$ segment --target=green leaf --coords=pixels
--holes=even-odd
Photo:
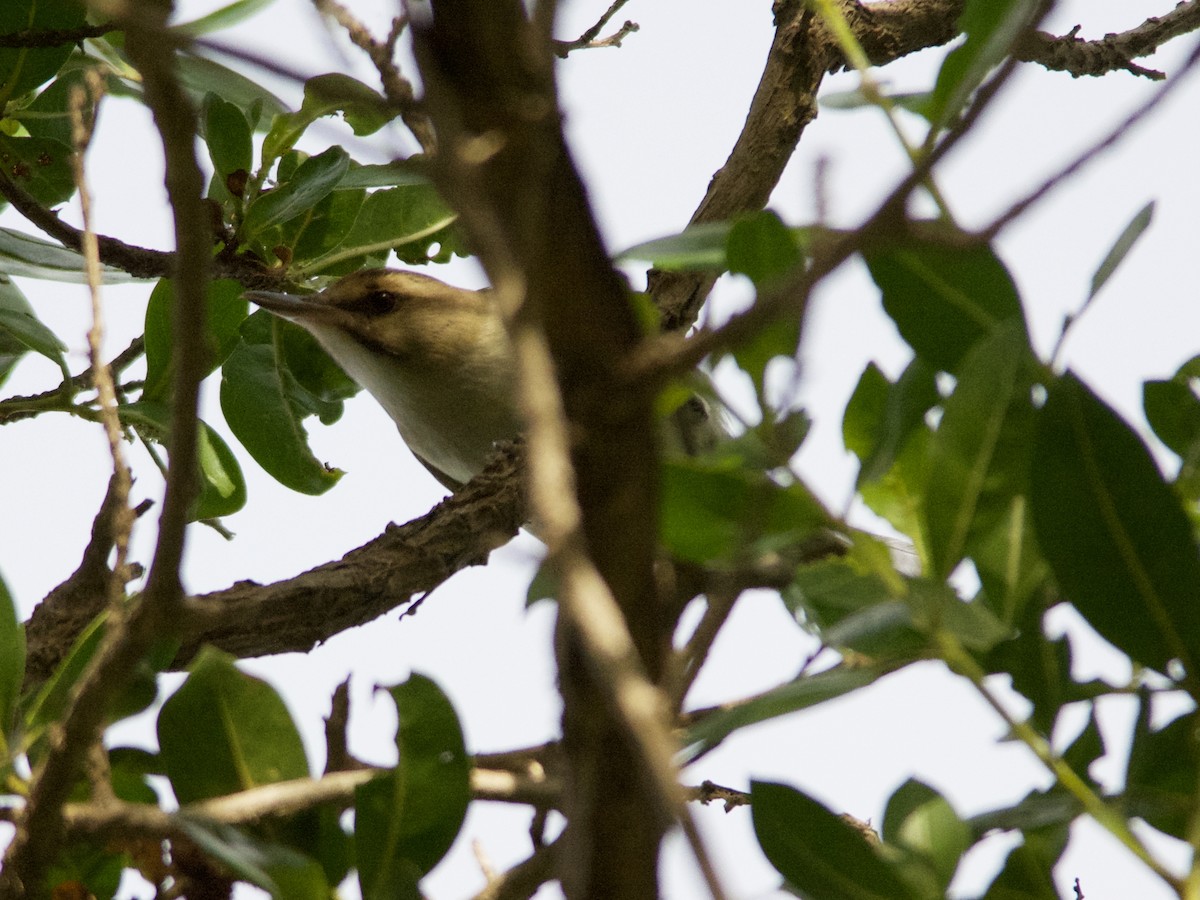
[[[726,251],[731,224],[727,222],[715,222],[690,226],[681,233],[640,243],[617,254],[615,260],[620,261],[636,259],[649,261],[656,268],[667,271],[712,270],[723,271],[727,268]]]
[[[1158,438],[1177,455],[1186,460],[1197,452],[1195,447],[1200,440],[1200,399],[1191,386],[1190,379],[1181,379],[1177,377],[1170,380],[1150,380],[1143,384],[1143,409],[1149,424]]]
[[[36,737],[43,729],[59,719],[65,709],[71,691],[99,646],[104,630],[102,613],[80,631],[68,653],[30,702],[25,712],[25,729],[30,737]]]
[[[974,92],[991,70],[1008,55],[1016,39],[1030,23],[1039,3],[1035,0],[968,0],[959,21],[959,28],[968,35],[966,41],[949,53],[943,63],[926,113],[935,134],[958,116]]]
[[[8,744],[8,737],[12,732],[25,672],[26,651],[24,629],[17,615],[15,603],[2,577],[0,577],[0,762],[11,759],[12,749]]]
[[[278,187],[255,198],[248,207],[242,227],[243,239],[250,240],[274,224],[281,223],[301,214],[332,191],[349,169],[349,156],[341,147],[335,146],[304,161],[289,180]]]
[[[72,90],[77,87],[85,87],[85,72],[95,64],[79,49],[72,49],[71,56],[52,82],[29,104],[23,108],[6,110],[11,116],[22,124],[32,137],[54,141],[66,148],[73,146],[72,126],[69,112]],[[94,113],[94,104],[90,94],[85,89],[84,96],[83,115],[89,119]]]
[[[318,863],[289,847],[260,839],[232,826],[182,812],[173,818],[193,843],[207,854],[222,863],[240,879],[255,885],[268,892],[274,900],[329,900],[331,890]]]
[[[443,242],[458,216],[445,204],[432,186],[426,183],[377,191],[367,196],[352,226],[332,252],[316,259],[299,269],[299,274],[313,274],[350,261],[359,262],[364,256],[385,255],[394,250],[401,260],[410,263],[424,263],[430,261],[429,250],[433,244]]]
[[[170,397],[174,367],[173,358],[174,341],[172,324],[174,297],[172,281],[165,278],[158,281],[149,298],[145,319],[145,346],[147,372],[142,394],[142,400],[165,400]],[[240,326],[247,316],[249,304],[242,295],[243,289],[239,282],[229,279],[211,281],[206,295],[205,340],[209,352],[205,377],[223,363],[240,340]]]
[[[207,423],[199,421],[198,460],[201,478],[200,492],[189,511],[191,521],[209,519],[232,514],[244,506],[247,494],[244,478],[236,458],[226,443]],[[162,401],[139,401],[117,407],[122,422],[134,426],[145,439],[169,446],[170,407]]]
[[[262,117],[269,121],[274,116],[286,114],[287,108],[283,101],[256,82],[213,60],[182,51],[174,56],[178,75],[185,88],[194,93],[195,104],[200,105],[207,94],[214,94],[244,110],[250,110],[257,105],[262,111]]]
[[[457,717],[447,697],[431,679],[414,673],[407,681],[389,689],[398,709],[399,723],[396,739],[400,758],[395,770],[358,788],[355,795],[356,857],[362,894],[367,899],[416,895],[416,880],[429,871],[446,854],[460,830],[470,798],[470,763]]]
[[[917,434],[928,431],[925,425],[925,416],[939,401],[934,370],[918,358],[910,363],[894,386],[873,363],[868,364],[847,404],[843,420],[843,439],[847,448],[859,457],[861,466],[857,481],[858,487],[878,481],[892,470],[901,454]]]
[[[83,256],[58,244],[5,228],[0,228],[0,274],[80,284],[85,284],[87,280],[84,274],[85,262]],[[102,281],[106,284],[122,284],[137,280],[128,274],[109,267],[101,267]]]
[[[692,760],[714,748],[732,733],[745,727],[805,709],[841,697],[872,684],[898,667],[891,664],[871,664],[852,667],[843,665],[811,675],[804,675],[791,682],[744,701],[707,712],[689,727],[683,740],[685,759]]]
[[[342,243],[356,220],[367,196],[365,190],[337,190],[332,192],[312,207],[280,226],[271,239],[272,245],[290,249],[293,269],[303,269],[314,260],[326,255]],[[346,274],[357,269],[357,259],[327,270],[326,274]]]
[[[302,493],[319,494],[328,490],[341,478],[342,471],[324,466],[312,455],[302,423],[304,417],[321,412],[326,418],[337,417],[327,404],[301,386],[274,344],[243,343],[238,345],[226,360],[222,369],[221,404],[226,420],[236,437],[262,467],[285,486]],[[264,322],[273,333],[286,327],[286,323],[272,322],[269,314],[261,311],[249,317],[243,333],[251,333]],[[340,413],[340,405],[333,408]]]
[[[283,701],[268,683],[238,671],[231,656],[207,646],[200,651],[183,685],[164,704],[158,716],[157,729],[161,760],[181,805],[277,782],[310,776],[302,739]]]
[[[411,160],[399,160],[383,164],[360,164],[352,160],[350,171],[339,185],[338,190],[421,185],[428,185],[432,182],[421,166]]]
[[[11,137],[0,132],[0,160],[12,181],[24,189],[42,206],[50,208],[60,205],[70,198],[75,192],[74,178],[70,161],[70,147],[54,139],[35,137]]]
[[[947,800],[930,787],[911,778],[893,793],[887,804],[882,831],[885,842],[902,848],[924,863],[923,867],[932,877],[932,895],[944,896],[963,856],[972,843],[970,827],[959,817]]]
[[[156,791],[150,786],[149,776],[165,776],[158,754],[136,747],[115,747],[108,751],[111,781],[114,791],[118,798],[130,803],[159,804],[160,799]]]
[[[729,272],[748,276],[759,287],[785,274],[795,267],[802,259],[799,244],[794,233],[786,227],[777,215],[770,211],[762,211],[736,220],[729,231],[726,250]]]
[[[170,30],[184,37],[198,37],[231,27],[251,17],[271,5],[275,0],[237,0],[191,21],[173,26]]]
[[[0,110],[10,101],[38,87],[53,77],[71,55],[73,46],[69,41],[56,46],[40,48],[0,48]],[[0,34],[29,30],[40,31],[78,28],[86,24],[85,7],[74,0],[8,0],[0,5]]]
[[[299,111],[276,117],[264,141],[262,155],[264,163],[278,158],[293,147],[307,128],[319,118],[341,111],[356,134],[362,136],[373,132],[394,118],[386,99],[360,81],[341,73],[330,73],[312,77],[305,82],[304,97]]]
[[[1046,853],[1040,843],[1027,834],[1026,843],[1010,852],[1003,868],[985,893],[984,900],[1060,900],[1060,895],[1051,875],[1058,856]]]
[[[1144,699],[1132,742],[1125,781],[1126,796],[1132,812],[1166,834],[1186,841],[1194,815],[1198,765],[1200,761],[1196,738],[1199,717],[1194,710],[1180,716],[1156,730],[1150,728],[1150,706]]]
[[[9,359],[8,370],[21,354],[18,350],[23,347],[42,355],[58,366],[65,380],[71,378],[64,354],[68,348],[53,332],[38,319],[23,293],[9,278],[0,274],[0,350]],[[7,369],[0,369],[0,373],[7,375]],[[4,360],[0,358],[0,366]]]
[[[975,537],[990,532],[1005,515],[1013,498],[1025,492],[1029,450],[1033,432],[1032,383],[1027,372],[1032,360],[1026,356],[1027,341],[1013,322],[976,344],[963,360],[954,392],[944,404],[944,413],[930,445],[930,468],[937,476],[930,479],[924,507],[932,573],[936,578],[947,578],[967,553]]]
[[[783,876],[788,886],[802,896],[827,900],[900,900],[917,896],[893,865],[873,848],[862,834],[810,797],[784,785],[755,781],[750,789],[755,834],[766,857]]]
[[[884,308],[915,352],[935,369],[955,372],[970,346],[1007,324],[1015,323],[1023,335],[1027,335],[1020,299],[1010,274],[988,245],[960,243],[963,236],[945,232],[940,226],[931,226],[916,234],[869,248],[864,254],[871,274],[882,293]]]
[[[1094,297],[1114,273],[1151,223],[1155,206],[1154,201],[1149,201],[1130,221],[1115,242],[1093,276],[1088,297],[1089,302]]]
[[[731,560],[748,551],[747,544],[756,543],[759,550],[777,549],[794,544],[829,524],[831,518],[812,493],[799,482],[784,487],[764,474],[720,461],[694,458],[672,458],[664,461],[661,527],[663,541],[670,551],[681,558],[697,562]]]
[[[1187,518],[1174,491],[1167,485],[1146,447],[1128,425],[1070,372],[1050,387],[1047,401],[1039,415],[1031,471],[1032,514],[1039,544],[1063,592],[1101,635],[1142,664],[1166,672],[1170,659],[1179,658],[1193,679],[1200,671],[1200,560]]]
[[[130,863],[127,854],[115,852],[101,843],[86,839],[73,839],[60,849],[48,867],[44,877],[44,884],[50,889],[48,893],[40,893],[34,896],[45,897],[55,900],[62,898],[86,897],[90,900],[110,900],[117,895],[123,871]]]
[[[249,173],[253,165],[253,149],[250,125],[242,109],[211,92],[204,97],[202,120],[204,124],[204,137],[217,177],[223,180],[227,176],[238,171]]]

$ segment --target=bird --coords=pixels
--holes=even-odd
[[[344,371],[375,398],[395,423],[405,443],[421,463],[448,489],[455,492],[485,467],[497,442],[517,437],[522,427],[515,394],[517,365],[500,309],[490,289],[474,290],[455,287],[423,273],[375,267],[348,274],[314,295],[248,290],[243,296],[271,313],[305,328]],[[693,456],[713,447],[725,436],[725,427],[707,399],[695,392],[672,412],[664,439],[668,446]]]

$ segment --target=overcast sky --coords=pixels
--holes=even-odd
[[[1158,202],[1153,227],[1068,340],[1064,359],[1141,429],[1140,382],[1168,375],[1200,349],[1196,281],[1200,83],[1195,77],[1137,131],[1002,235],[997,246],[1022,292],[1036,347],[1047,353],[1066,313],[1080,306],[1096,267],[1132,215],[1152,198]],[[634,1],[622,13],[642,26],[621,48],[574,54],[559,67],[568,132],[606,238],[614,251],[682,228],[740,129],[771,38],[770,2]],[[522,611],[524,591],[542,545],[524,536],[436,591],[413,619],[384,618],[313,651],[244,664],[282,690],[309,744],[314,771],[323,765],[322,722],[333,686],[352,673],[357,755],[386,763],[389,757],[389,701],[373,705],[370,690],[419,670],[437,679],[459,708],[471,750],[490,751],[537,743],[556,735],[558,713],[550,648],[551,605]],[[964,817],[1009,803],[1050,780],[1020,747],[998,743],[1003,726],[966,686],[931,664],[911,667],[857,696],[739,734],[685,775],[744,789],[752,776],[795,784],[839,810],[879,824],[887,796],[910,776],[942,790]],[[226,522],[238,536],[230,543],[204,527],[194,527],[184,572],[188,589],[200,593],[243,579],[271,582],[335,558],[377,535],[388,521],[407,521],[436,503],[443,491],[410,457],[385,414],[362,394],[334,427],[308,426],[317,457],[348,472],[335,489],[319,499],[288,492],[239,452],[250,490],[249,507]],[[977,130],[938,172],[939,184],[963,224],[981,225],[1153,94],[1157,86],[1124,73],[1080,80],[1030,66],[1023,70]],[[4,516],[0,516],[0,569],[24,614],[77,564],[109,473],[107,451],[99,427],[56,414],[0,429]],[[897,375],[909,359],[860,264],[854,262],[823,284],[806,332],[800,397],[817,423],[797,465],[835,510],[849,503],[855,467],[840,443],[840,411],[868,360]],[[771,203],[790,224],[811,219],[815,165],[825,158],[830,213],[836,224],[855,225],[904,171],[904,158],[878,115],[825,109],[808,130]],[[120,101],[106,103],[89,165],[98,230],[147,247],[172,247],[156,139],[139,107]],[[790,680],[814,645],[770,594],[745,597],[691,697],[697,706],[734,698]],[[327,41],[303,0],[282,0],[226,38],[311,74],[348,67],[341,42]],[[476,804],[453,854],[426,883],[431,897],[461,897],[481,885],[469,846],[476,838],[498,868],[527,854],[526,812]],[[1089,898],[1165,898],[1168,893],[1097,828],[1083,824],[1057,874],[1063,896],[1078,876]],[[697,813],[735,898],[769,896],[778,880],[755,848],[748,811]],[[1079,23],[1086,39],[1125,29],[1172,8],[1170,0],[1067,2],[1049,25],[1058,34]],[[21,282],[42,317],[70,346],[73,371],[83,369],[88,303],[81,287]],[[111,353],[140,331],[147,285],[106,290]],[[1113,754],[1092,772],[1117,787],[1133,705],[1108,699],[1102,717]],[[906,58],[879,74],[897,89],[927,89],[944,50]],[[1078,677],[1126,678],[1122,657],[1087,636],[1077,648]],[[980,890],[1012,841],[1000,836],[970,858],[955,886],[961,894]],[[5,385],[4,396],[42,391],[59,383],[54,366],[31,356]],[[668,861],[668,896],[700,896],[687,856],[676,848]],[[559,35],[576,36],[608,3],[565,3]],[[161,498],[161,478],[134,448],[135,498]],[[413,148],[397,130],[371,140],[380,160]],[[1171,71],[1196,39],[1190,36],[1144,64]],[[466,286],[483,284],[479,268],[464,262],[436,275]],[[214,380],[207,385],[202,414],[225,434]],[[348,134],[335,125],[312,132],[306,148],[316,151]],[[386,22],[391,4],[358,2],[351,6],[372,23]],[[154,527],[148,522],[136,531],[135,558],[148,563]],[[732,280],[719,287],[725,309],[745,299],[747,287]],[[145,725],[120,728],[120,740],[145,744],[153,733]],[[187,20],[219,5],[197,0],[181,4]],[[826,90],[851,88],[855,75],[829,79]],[[721,389],[737,400],[745,386],[722,378]],[[296,86],[272,82],[289,103],[299,96]],[[10,209],[0,225],[31,231]],[[1055,625],[1083,632],[1068,616],[1056,615]]]

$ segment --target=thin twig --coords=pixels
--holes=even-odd
[[[386,98],[398,111],[402,120],[417,140],[424,152],[430,155],[436,151],[436,137],[428,117],[420,108],[411,82],[402,76],[395,62],[396,44],[407,23],[405,15],[394,18],[387,38],[383,41],[376,40],[364,24],[336,0],[313,0],[313,4],[320,12],[333,18],[345,31],[352,42],[366,53],[379,74]]]

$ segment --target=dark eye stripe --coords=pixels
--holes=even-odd
[[[384,290],[374,290],[343,305],[343,308],[369,316],[378,316],[391,312],[396,306],[399,298],[394,293]]]

